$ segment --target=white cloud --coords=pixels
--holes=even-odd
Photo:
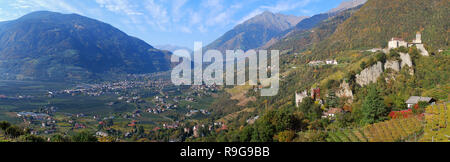
[[[162,26],[162,24],[165,24],[170,22],[170,16],[169,16],[166,8],[162,5],[157,3],[153,0],[147,0],[145,6],[145,7],[147,11],[154,20],[157,25]]]
[[[206,25],[210,26],[221,25],[219,24],[226,25],[229,23],[230,23],[231,17],[233,13],[231,12],[223,11],[225,12],[222,12],[207,20]]]
[[[144,14],[140,12],[135,9],[136,7],[128,2],[127,0],[95,0],[97,4],[98,4],[103,8],[105,8],[109,10],[110,11],[118,13],[123,13],[127,15],[140,15]]]
[[[203,25],[199,25],[197,29],[202,33],[206,33],[208,31],[206,27]]]
[[[203,7],[213,9],[217,11],[221,11],[224,7],[222,3],[222,0],[203,0],[202,3],[202,5]]]
[[[312,1],[310,0],[303,0],[297,1],[288,0],[284,1],[278,1],[276,5],[274,6],[263,6],[260,8],[268,10],[275,13],[286,11],[288,11],[302,7],[310,3]]]
[[[181,26],[180,29],[183,33],[192,33],[192,30],[188,27],[184,26]]]
[[[202,19],[202,16],[197,12],[191,12],[190,15],[190,20],[189,24],[191,25],[195,25],[196,24],[201,23]]]
[[[21,0],[17,0],[10,3],[11,7],[19,11],[24,11],[29,10],[33,11],[38,10],[47,10],[61,12],[65,12],[82,14],[84,12],[61,0],[37,0],[29,1]]]
[[[187,0],[173,0],[172,5],[172,10],[173,18],[172,18],[174,22],[178,22],[181,18],[185,16],[183,11],[179,10],[187,3]]]

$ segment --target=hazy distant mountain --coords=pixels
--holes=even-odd
[[[172,52],[172,53],[176,51],[177,50],[186,50],[190,53],[191,53],[194,51],[186,47],[177,46],[173,45],[155,45],[155,48],[162,50],[164,50]]]
[[[130,36],[108,24],[89,18],[74,14],[64,14],[42,11],[31,13],[13,21],[4,22],[0,26],[0,78],[5,79],[57,80],[81,80],[95,76],[99,74],[103,74],[111,72],[116,73],[148,73],[160,71],[169,70],[170,68],[169,52],[165,52],[158,50],[141,40]]]
[[[367,2],[367,0],[347,0],[343,2],[339,5],[339,6],[330,10],[329,13],[344,11],[345,10],[359,6]]]
[[[338,12],[335,12],[335,14],[320,14],[304,20],[283,37],[271,45],[268,45],[267,48],[271,49],[284,50],[288,50],[297,52],[302,51],[309,48],[313,48],[317,44],[327,38],[331,36],[335,31],[338,26],[344,22],[362,7],[360,6],[354,8]]]
[[[298,23],[293,27],[279,34],[278,36],[274,37],[264,45],[260,47],[263,49],[266,49],[279,43],[280,40],[285,39],[288,37],[296,37],[292,35],[296,35],[307,30],[309,30],[315,27],[319,24],[328,19],[340,13],[341,12],[336,12],[332,13],[326,13],[315,15],[311,17],[303,19],[303,20]]]
[[[255,49],[259,48],[263,46],[273,38],[280,35],[280,34],[293,27],[302,20],[306,18],[280,14],[275,14],[267,11],[250,19],[241,24],[238,25],[233,29],[224,34],[224,35],[212,43],[207,46],[206,49],[214,49],[222,51],[228,50],[239,49],[246,51],[251,49]]]

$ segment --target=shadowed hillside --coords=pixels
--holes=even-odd
[[[31,13],[13,21],[4,22],[0,27],[0,78],[5,79],[34,80],[82,80],[111,72],[118,73],[133,73],[131,74],[148,73],[169,70],[170,66],[169,58],[169,54],[158,50],[141,40],[130,36],[115,28],[108,24],[78,15],[74,14],[62,14],[44,11]]]

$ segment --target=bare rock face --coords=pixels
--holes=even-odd
[[[401,69],[399,61],[394,60],[390,61],[392,60],[388,60],[388,62],[387,60],[384,67],[386,69],[384,70],[391,69],[395,71],[399,72]]]
[[[383,66],[382,62],[377,62],[377,64],[363,70],[360,74],[356,75],[356,82],[361,86],[365,86],[371,83],[376,83],[378,78],[380,77],[383,72]]]
[[[411,58],[409,54],[407,53],[400,53],[400,57],[402,61],[401,64],[401,68],[404,68],[406,66],[413,67],[412,59]]]
[[[400,57],[402,61],[401,62],[401,67],[402,69],[408,67],[411,75],[414,75],[413,63],[411,58],[409,54],[407,53],[400,53]]]
[[[336,96],[338,96],[340,98],[348,98],[348,103],[353,103],[353,93],[350,87],[349,83],[348,83],[344,81],[345,82],[341,83],[339,91],[336,92]]]
[[[429,54],[427,50],[425,48],[423,44],[417,44],[416,46],[418,50],[419,50],[421,55],[424,56],[429,56]]]
[[[296,102],[296,107],[299,107],[300,103],[302,103],[304,98],[308,97],[308,93],[306,90],[301,93],[296,93],[296,100],[295,98]]]

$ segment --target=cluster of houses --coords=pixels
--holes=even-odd
[[[179,122],[175,122],[174,124],[163,124],[163,128],[166,129],[177,129],[179,126]]]
[[[132,112],[123,114],[122,117],[122,118],[127,119],[132,119],[140,117],[142,117],[142,111],[140,110],[135,110]],[[112,119],[114,118],[109,118]],[[106,118],[105,120],[107,120]]]
[[[208,110],[202,109],[200,110],[191,110],[184,116],[189,117],[190,117],[196,114],[200,113],[204,115],[210,115],[210,112]]]
[[[310,61],[308,64],[312,66],[327,65],[338,65],[338,61],[336,60],[328,60],[324,61]]]
[[[0,94],[0,99],[6,99],[15,100],[26,99],[30,99],[35,98],[34,96],[26,95],[19,95],[15,97],[5,96],[7,95]]]
[[[256,116],[252,118],[251,118],[246,121],[248,124],[253,124],[257,121],[256,120],[260,118],[260,116]]]
[[[167,109],[165,108],[148,108],[146,111],[146,112],[154,114],[159,114],[167,111]]]
[[[39,131],[31,128],[30,131],[30,133],[34,135],[38,135],[42,132],[46,134],[50,134],[56,131],[56,120],[52,119],[54,118],[47,113],[52,113],[49,111],[45,113],[25,112],[21,112],[17,113],[17,117],[22,119],[25,124],[31,125],[31,124],[39,126],[43,130]]]
[[[210,132],[212,131],[216,131],[214,130],[221,131],[226,130],[229,128],[224,123],[220,122],[215,122],[215,123],[208,125],[203,124],[201,125],[196,125],[191,128],[185,128],[184,131],[185,134],[191,134],[192,132],[193,137],[197,138],[203,136],[201,129],[208,129],[206,130]]]
[[[74,96],[78,95],[95,96],[100,96],[105,94],[110,93],[118,95],[125,91],[133,89],[149,89],[153,88],[162,89],[168,86],[172,86],[170,80],[162,80],[164,79],[157,80],[145,79],[147,80],[137,81],[138,78],[151,78],[151,74],[147,74],[150,76],[139,76],[131,75],[132,79],[115,82],[106,82],[98,84],[89,84],[79,85],[74,88],[55,92],[48,91],[48,97],[54,97],[58,95],[68,94]],[[122,96],[117,100],[124,100],[129,103],[137,101],[136,96]]]
[[[45,120],[49,118],[50,116],[47,114],[42,113],[26,112],[21,112],[17,113],[17,115],[20,119],[21,118],[31,120]]]
[[[159,114],[167,111],[170,110],[178,108],[178,105],[176,104],[169,103],[164,99],[168,99],[170,97],[166,96],[165,98],[157,96],[156,96],[153,101],[156,103],[154,107],[150,107],[145,110],[148,113]],[[174,99],[175,102],[178,102],[178,100]]]
[[[211,85],[195,85],[191,86],[191,89],[196,90],[212,91],[213,92],[218,90],[218,86],[215,84]]]
[[[127,103],[144,103],[145,101],[140,98],[142,97],[138,96],[134,96],[130,97],[125,96],[121,96],[116,99],[119,101],[125,101]]]
[[[88,127],[84,124],[79,123],[75,123],[74,127],[72,128],[75,129],[84,129]]]

